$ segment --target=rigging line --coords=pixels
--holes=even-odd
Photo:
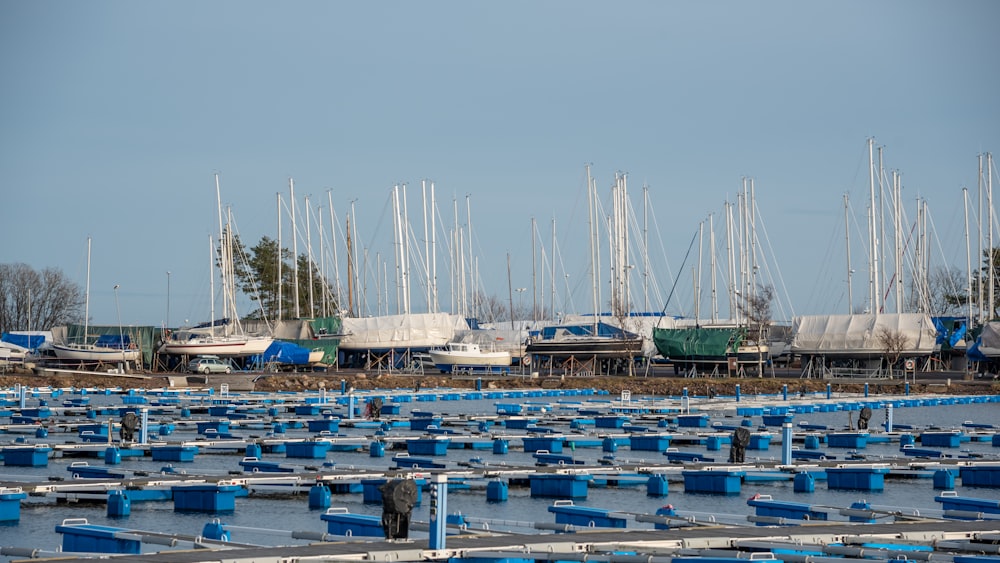
[[[680,273],[675,278],[661,313],[660,317],[657,321],[657,327],[666,313],[666,309],[673,295],[680,278]],[[684,265],[689,257],[694,244],[698,237],[698,230],[696,230],[692,238],[679,271],[683,272]]]
[[[775,270],[777,270],[777,275],[792,317],[795,317],[794,307],[791,302],[785,282],[781,270],[775,264]],[[757,214],[760,219],[759,222],[764,233],[764,238],[769,252],[772,259],[776,256],[765,224],[758,210]],[[766,268],[770,273],[769,263],[765,259],[764,263]],[[784,311],[784,305],[779,300],[779,307]]]

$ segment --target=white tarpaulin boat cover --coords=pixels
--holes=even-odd
[[[984,356],[988,358],[994,358],[1000,356],[1000,322],[991,321],[986,323],[983,327],[977,346],[979,352]]]
[[[937,334],[934,324],[929,315],[914,313],[897,314],[819,315],[796,317],[793,321],[792,353],[801,354],[859,356],[885,354],[886,347],[879,335],[888,330],[906,336],[906,344],[903,348],[902,355],[925,355],[933,352]]]
[[[424,348],[442,346],[454,338],[457,331],[470,329],[463,316],[444,313],[422,313],[420,314],[395,315],[360,318],[343,318],[342,333],[339,348],[344,349],[364,350],[375,349],[406,348]]]

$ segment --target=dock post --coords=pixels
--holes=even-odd
[[[148,444],[149,426],[149,408],[142,408],[140,411],[141,422],[140,433],[140,444]]]
[[[782,389],[783,401],[787,401],[788,399],[788,388],[787,384],[782,384]]]
[[[740,384],[737,383],[735,386],[735,399],[737,403],[740,402],[741,398],[741,388]]]
[[[869,397],[869,383],[867,382],[865,382],[864,387],[864,397],[867,398]]]
[[[886,403],[885,420],[885,431],[890,434],[893,430],[893,416],[894,406],[890,403]]]
[[[27,390],[27,386],[18,384],[18,388],[19,406],[22,410],[26,408]]]
[[[782,440],[781,461],[783,465],[790,465],[792,462],[792,438],[793,440],[792,423],[787,422],[782,425]]]
[[[832,388],[830,383],[827,383],[826,388],[826,397],[828,400],[832,398]]]
[[[430,528],[428,549],[437,550],[445,549],[446,542],[447,486],[447,474],[441,473],[433,475],[429,512]]]
[[[347,389],[346,379],[342,379],[340,383],[341,383],[341,394],[345,396]]]

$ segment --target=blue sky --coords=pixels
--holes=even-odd
[[[782,315],[847,312],[843,195],[849,193],[856,222],[864,226],[868,191],[866,138],[884,146],[886,169],[903,173],[903,198],[913,220],[917,197],[928,201],[935,239],[932,261],[965,267],[963,186],[976,193],[977,154],[1000,151],[996,24],[1000,11],[996,2],[569,2],[6,2],[0,3],[0,70],[4,80],[0,113],[0,173],[4,202],[2,262],[61,268],[71,279],[86,282],[86,238],[92,236],[91,313],[93,323],[116,323],[113,286],[118,283],[122,323],[159,325],[166,320],[169,274],[171,325],[208,319],[208,237],[217,230],[213,173],[221,173],[222,199],[232,210],[243,239],[276,238],[276,193],[288,198],[288,179],[294,177],[298,199],[326,206],[328,189],[340,219],[354,203],[360,237],[370,251],[392,260],[388,203],[393,184],[407,183],[411,218],[420,214],[420,181],[434,180],[441,217],[452,221],[452,199],[471,205],[474,246],[485,293],[507,297],[507,253],[514,287],[531,287],[531,218],[548,252],[553,219],[560,256],[558,310],[587,312],[590,306],[584,165],[589,163],[605,202],[617,171],[627,172],[634,209],[641,217],[645,184],[658,240],[648,279],[656,278],[658,311],[680,271],[669,311],[692,313],[692,266],[683,259],[699,223],[713,213],[718,230],[724,201],[733,201],[744,177],[754,178],[760,215],[789,306]],[[865,268],[863,245],[851,251],[858,273]],[[856,284],[855,301],[867,290]]]

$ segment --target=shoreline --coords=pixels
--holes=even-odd
[[[554,389],[596,388],[616,395],[625,390],[644,395],[680,396],[687,389],[688,394],[694,396],[734,395],[737,383],[743,395],[782,394],[786,385],[788,394],[823,392],[829,384],[832,392],[864,394],[867,383],[869,394],[902,394],[909,385],[909,392],[915,394],[973,395],[1000,394],[1000,382],[989,379],[969,379],[960,374],[918,373],[916,381],[897,379],[808,379],[786,375],[762,377],[707,377],[695,378],[658,374],[647,376],[580,376],[474,375],[454,376],[438,374],[369,373],[362,370],[340,370],[326,372],[213,374],[208,376],[176,373],[108,374],[37,374],[23,371],[0,374],[0,388],[9,388],[19,384],[33,387],[142,388],[217,388],[226,383],[232,390],[265,392],[318,390],[323,388],[338,393],[343,388],[362,390],[385,389],[424,389],[441,388],[474,389],[478,385],[483,389],[541,388]]]

